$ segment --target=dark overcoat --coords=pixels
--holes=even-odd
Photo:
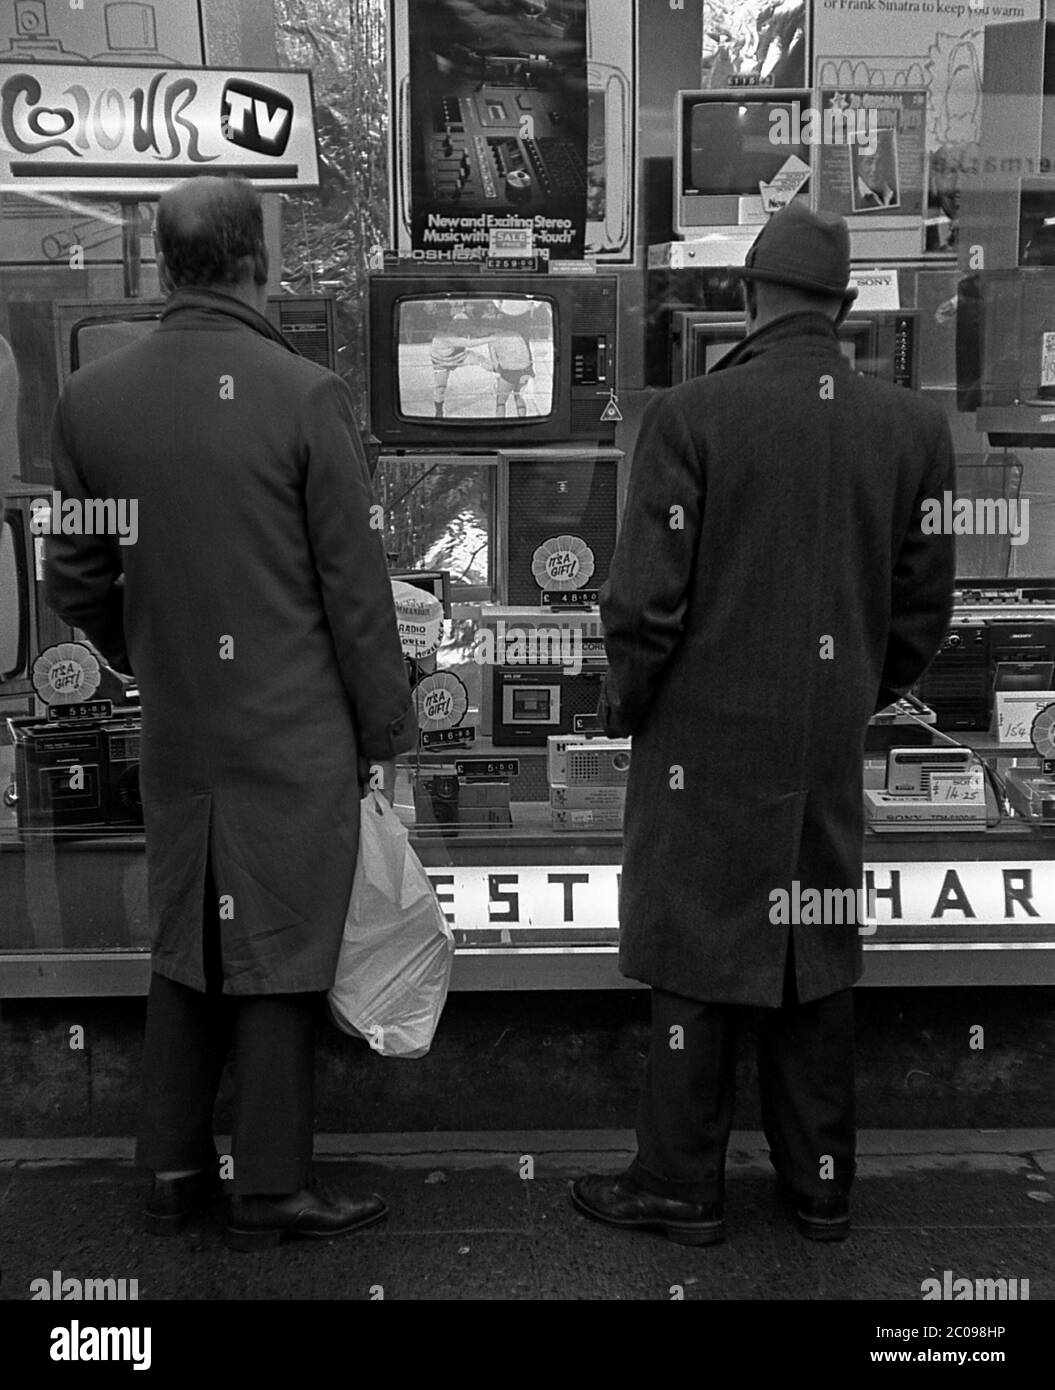
[[[861,888],[863,836],[862,765],[866,724],[874,711],[908,690],[934,656],[948,624],[954,578],[954,538],[922,534],[921,501],[955,487],[949,424],[940,408],[915,393],[854,373],[842,356],[832,324],[820,314],[786,315],[753,334],[709,375],[666,392],[649,404],[635,451],[626,511],[601,609],[610,669],[601,709],[610,735],[633,735],[620,898],[621,972],[630,977],[698,1000],[775,1007],[781,1003],[786,954],[792,934],[797,988],[804,1003],[848,987],[861,975],[858,924],[778,924],[779,892]]]
[[[247,994],[325,990],[332,984],[358,851],[359,758],[386,760],[413,744],[416,728],[379,529],[371,524],[372,490],[348,387],[340,378],[297,354],[258,313],[227,295],[181,290],[170,298],[156,333],[72,374],[57,408],[53,445],[55,482],[63,497],[127,498],[138,502],[138,538],[127,547],[112,536],[52,536],[45,547],[49,600],[65,620],[83,629],[113,665],[136,675],[143,711],[141,766],[155,971],[191,987],[203,989],[202,911],[207,855],[225,908],[221,923],[225,992]]]

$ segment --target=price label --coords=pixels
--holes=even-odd
[[[466,725],[453,728],[428,731],[421,731],[419,735],[420,746],[424,748],[432,748],[442,746],[456,746],[470,744],[475,740],[477,730],[475,726]]]
[[[586,714],[573,715],[573,732],[577,734],[599,734],[604,731],[599,717],[596,713]]]
[[[468,779],[488,780],[518,776],[520,771],[520,760],[516,758],[496,758],[490,759],[481,757],[468,759],[455,759],[455,771],[458,776]]]
[[[580,589],[563,591],[542,591],[542,606],[551,608],[580,609],[585,607],[594,606],[599,603],[599,589]]]
[[[63,705],[57,705],[49,706],[47,712],[47,720],[55,721],[59,720],[66,721],[74,719],[109,719],[112,715],[113,706],[111,700],[99,700]]]
[[[984,799],[984,788],[983,773],[980,766],[975,766],[965,773],[941,772],[931,773],[929,781],[931,802],[942,804],[976,803]]]
[[[998,741],[1004,745],[1031,745],[1031,730],[1037,714],[1055,700],[1055,692],[999,692],[995,693]]]
[[[512,227],[490,227],[489,232],[488,259],[498,257],[522,260],[534,257],[534,228],[530,224]]]

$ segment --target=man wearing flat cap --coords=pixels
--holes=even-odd
[[[852,987],[861,975],[863,817],[862,774],[866,726],[873,713],[908,691],[937,652],[948,623],[954,579],[953,537],[923,535],[921,503],[955,487],[949,428],[942,409],[907,389],[856,373],[841,352],[836,329],[853,304],[846,223],[793,203],[763,226],[743,267],[747,337],[706,376],[663,393],[648,406],[637,445],[625,518],[601,606],[610,671],[601,708],[608,734],[633,737],[620,900],[621,971],[652,986],[652,1046],[639,1106],[637,1157],[620,1177],[585,1177],[572,1184],[573,1201],[586,1214],[615,1226],[656,1229],[685,1244],[708,1245],[723,1239],[724,1161],[733,1117],[737,1021],[755,1009],[762,1119],[780,1189],[805,1236],[829,1241],[847,1236],[855,1146]]]

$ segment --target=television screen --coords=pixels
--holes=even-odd
[[[471,422],[548,419],[554,410],[555,321],[552,303],[530,294],[497,300],[478,293],[457,297],[442,294],[407,296],[396,305],[397,325],[398,414],[410,420]]]
[[[382,455],[374,479],[375,494],[384,511],[386,552],[395,571],[447,571],[449,589],[457,601],[493,598],[495,557],[492,536],[495,507],[495,461],[492,456],[446,455]]]
[[[727,195],[758,196],[760,182],[770,183],[792,155],[809,166],[810,148],[803,143],[775,143],[772,137],[776,126],[773,118],[778,111],[787,114],[790,130],[798,129],[792,102],[758,98],[727,96],[721,99],[699,100],[688,107],[683,132],[685,143],[682,193],[709,197]]]
[[[703,354],[702,373],[708,372],[730,351],[740,342],[745,334],[741,334],[720,340],[701,338],[700,346]],[[857,357],[857,341],[840,338],[840,349],[852,368],[856,369]]]
[[[85,319],[71,329],[70,349],[71,370],[76,370],[108,355],[112,352],[135,343],[155,330],[159,315],[152,313],[141,318],[131,316],[117,319]]]
[[[26,601],[26,577],[23,571],[21,538],[15,534],[16,518],[10,515],[0,526],[0,693],[4,683],[20,677],[24,672],[26,662],[28,642]]]

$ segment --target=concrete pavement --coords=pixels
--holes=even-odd
[[[634,1136],[626,1131],[319,1135],[316,1150],[319,1173],[350,1188],[380,1191],[392,1208],[386,1225],[327,1245],[301,1242],[251,1256],[228,1251],[222,1240],[222,1209],[171,1239],[152,1238],[138,1228],[144,1178],[131,1166],[132,1142],[125,1139],[0,1140],[0,1297],[27,1300],[35,1279],[134,1279],[140,1300],[549,1300],[920,1300],[929,1279],[1004,1280],[1032,1302],[1055,1298],[1055,1130],[864,1131],[860,1136],[853,1236],[843,1244],[823,1246],[802,1240],[776,1199],[763,1136],[748,1131],[734,1134],[728,1162],[726,1244],[709,1250],[680,1247],[657,1235],[616,1231],[581,1218],[567,1200],[568,1179],[584,1171],[620,1172],[631,1156]]]

